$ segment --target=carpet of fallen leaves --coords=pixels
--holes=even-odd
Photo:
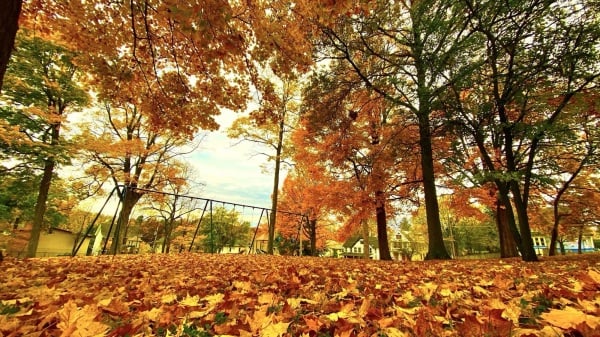
[[[538,263],[527,263],[516,260],[495,260],[395,262],[268,256],[183,254],[179,255],[131,255],[92,257],[29,259],[24,260],[6,259],[0,265],[0,336],[208,336],[223,335],[246,336],[509,336],[600,336],[600,255],[547,258]]]

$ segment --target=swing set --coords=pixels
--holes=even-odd
[[[214,226],[214,205],[220,205],[224,210],[228,205],[235,214],[236,207],[242,209],[242,217],[244,216],[247,209],[251,210],[251,218],[254,217],[254,213],[258,210],[259,214],[250,244],[246,253],[264,253],[264,251],[255,246],[255,243],[260,225],[263,218],[266,220],[267,226],[271,227],[270,218],[272,212],[269,208],[205,198],[187,195],[159,191],[155,190],[119,185],[112,190],[96,215],[89,225],[73,251],[72,256],[76,255],[86,239],[91,233],[112,198],[116,194],[117,200],[117,204],[112,215],[108,231],[101,251],[103,254],[107,252],[108,239],[112,236],[113,243],[118,243],[121,239],[119,237],[122,227],[128,225],[123,223],[123,219],[119,216],[119,212],[122,210],[128,190],[132,190],[138,193],[159,195],[175,197],[180,200],[188,199],[204,205],[193,210],[197,210],[202,209],[200,216],[195,226],[195,230],[187,251],[191,253],[199,233],[201,224],[205,217],[208,218],[210,229],[208,240],[209,240],[209,253],[216,253],[215,249]],[[306,216],[302,214],[281,210],[277,210],[277,214],[285,215],[295,217],[299,219],[298,241],[301,243],[300,237],[302,229],[308,220]],[[188,211],[188,221],[191,211]],[[117,249],[112,253],[117,254]],[[300,255],[302,251],[302,247],[300,247]]]

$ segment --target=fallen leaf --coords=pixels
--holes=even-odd
[[[543,319],[554,326],[559,327],[563,329],[572,329],[578,326],[579,324],[584,323],[593,329],[596,329],[600,324],[600,317],[589,315],[583,312],[571,307],[567,307],[563,309],[553,309],[546,313],[543,313],[539,316]]]

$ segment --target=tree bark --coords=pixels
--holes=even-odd
[[[0,93],[3,85],[3,80],[14,45],[15,38],[18,27],[18,22],[22,6],[22,0],[2,0],[0,3]]]
[[[518,187],[518,182],[515,181],[511,182],[514,202],[519,222],[519,228],[522,242],[521,251],[523,261],[533,262],[538,261],[537,253],[535,251],[533,247],[533,242],[527,211],[527,205],[523,201],[520,194],[520,190]]]
[[[43,225],[45,212],[46,212],[46,204],[51,184],[53,172],[55,165],[55,161],[52,159],[47,159],[45,162],[42,179],[40,185],[37,199],[35,209],[33,224],[30,237],[27,248],[27,257],[35,257],[36,255],[39,242],[39,239]]]
[[[377,233],[380,256],[380,260],[392,260],[390,252],[388,239],[387,232],[387,222],[385,206],[385,195],[383,191],[378,191],[375,193],[376,197],[376,211]]]
[[[309,220],[309,225],[310,245],[310,250],[311,256],[316,256],[317,254],[317,229],[316,231],[317,225],[317,219],[313,219]]]
[[[583,228],[584,228],[582,224],[579,229],[578,236],[578,254],[582,254],[582,252]]]
[[[551,235],[549,249],[549,256],[554,256],[556,255],[558,235],[559,219],[558,210],[559,209],[555,208],[554,213],[554,219],[553,226],[551,231]]]
[[[126,237],[127,229],[130,217],[133,209],[142,196],[143,194],[130,187],[125,187],[125,189],[122,196],[121,195],[122,208],[117,221],[117,224],[109,252],[111,254],[117,254],[121,252],[123,247],[126,242]]]
[[[35,210],[31,234],[27,249],[27,257],[35,257],[36,255],[39,242],[39,239],[43,225],[49,191],[51,186],[52,178],[56,162],[53,157],[50,156],[45,159],[43,173],[36,202]],[[60,134],[60,122],[51,124],[50,137],[50,146],[57,146]],[[60,110],[58,115],[63,114]]]
[[[444,244],[439,213],[439,207],[435,183],[434,165],[431,138],[429,115],[422,112],[418,114],[419,120],[419,124],[421,163],[425,201],[426,216],[429,242],[428,245],[428,251],[425,258],[426,260],[439,259],[451,259]]]
[[[364,244],[363,247],[364,249],[363,254],[363,258],[367,260],[370,259],[370,250],[369,252],[370,246],[370,239],[368,222],[366,220],[362,220],[361,222],[362,230],[362,236]]]
[[[283,141],[285,122],[285,115],[284,113],[279,122],[278,138],[278,142],[276,148],[275,166],[274,175],[273,189],[272,196],[271,217],[269,220],[268,236],[267,253],[272,255],[274,253],[274,247],[275,231],[277,214],[278,194],[280,173],[281,159],[281,155],[283,148]]]
[[[518,257],[519,255],[518,245],[517,244],[515,238],[510,229],[508,211],[504,205],[502,205],[501,201],[497,199],[496,206],[496,222],[498,230],[500,246],[500,252],[501,258],[505,258]]]

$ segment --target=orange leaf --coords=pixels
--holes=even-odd
[[[576,327],[582,323],[586,323],[590,328],[594,329],[600,325],[600,317],[589,315],[583,312],[571,307],[566,307],[564,310],[553,309],[546,313],[543,313],[539,316],[547,322],[557,327],[564,329],[571,329]]]

